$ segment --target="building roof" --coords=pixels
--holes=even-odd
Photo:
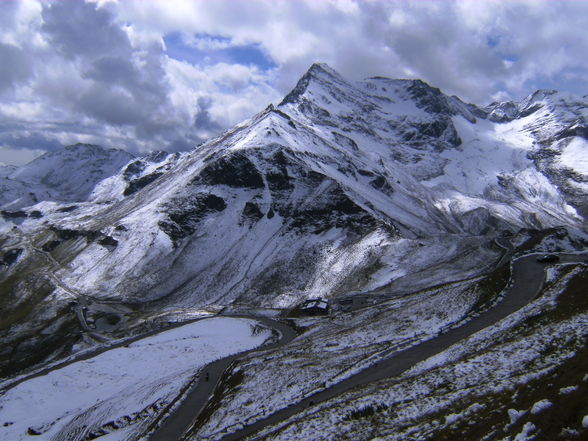
[[[315,308],[324,309],[328,309],[328,302],[322,299],[310,299],[305,301],[301,307],[301,309],[310,309]]]

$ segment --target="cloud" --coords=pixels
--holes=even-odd
[[[0,43],[0,60],[2,60],[3,67],[0,71],[0,92],[12,87],[18,82],[21,82],[31,77],[32,71],[32,64],[26,55],[20,48],[12,45]]]
[[[89,142],[126,148],[136,153],[155,149],[184,150],[248,117],[284,96],[314,61],[326,62],[352,80],[374,75],[420,78],[466,100],[483,104],[495,98],[519,98],[541,87],[564,88],[584,96],[588,83],[588,60],[583,56],[588,43],[588,2],[468,0],[454,1],[270,0],[235,1],[231,0],[182,0],[58,1],[24,0],[0,3],[0,57],[3,61],[0,85],[0,161],[11,162],[3,153],[21,148],[32,151],[55,148],[59,143]]]
[[[107,8],[97,8],[95,4],[78,1],[72,2],[60,1],[44,4],[42,15],[43,23],[41,27],[42,34],[47,38],[54,48],[67,58],[78,58],[91,59],[109,53],[115,53],[123,56],[128,54],[132,49],[127,35],[118,25],[114,23],[113,16]]]
[[[194,125],[198,128],[202,128],[206,130],[216,131],[220,129],[221,127],[217,122],[212,119],[209,110],[212,104],[212,99],[209,97],[205,97],[203,96],[198,98],[197,105],[198,103],[198,110],[194,118]]]
[[[570,67],[583,72],[575,83],[574,93],[586,87],[588,63],[582,56],[588,37],[582,30],[588,25],[588,3],[578,2],[471,0],[437,2],[430,0],[403,1],[301,0],[294,2],[288,0],[235,2],[230,0],[205,1],[181,0],[166,2],[132,0],[119,3],[119,15],[128,21],[134,20],[136,28],[155,30],[162,35],[174,32],[190,36],[208,36],[207,43],[227,48],[227,41],[234,45],[257,45],[279,68],[275,88],[283,95],[314,61],[327,62],[346,76],[357,79],[373,75],[385,75],[393,77],[419,77],[467,100],[483,103],[492,95],[500,92],[509,96],[520,97],[546,84]]]

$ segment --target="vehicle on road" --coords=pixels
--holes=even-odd
[[[551,262],[555,262],[559,261],[559,256],[558,256],[554,254],[543,254],[545,255],[538,256],[537,259],[538,262],[547,263]]]

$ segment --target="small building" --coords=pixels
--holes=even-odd
[[[328,315],[330,311],[330,307],[328,302],[323,299],[317,298],[315,299],[310,299],[303,302],[299,309],[300,313],[307,315],[315,316],[322,315]]]

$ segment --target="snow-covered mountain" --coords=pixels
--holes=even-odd
[[[134,157],[130,153],[117,149],[105,149],[99,146],[86,144],[75,144],[58,151],[46,153],[21,167],[0,166],[0,207],[11,209],[17,209],[33,205],[38,202],[43,201],[74,202],[86,200],[98,182],[119,172],[122,167]]]
[[[8,182],[19,179],[35,190],[27,202],[12,202],[9,186],[3,193],[3,205],[36,214],[17,221],[4,211],[2,289],[6,293],[4,310],[21,318],[31,313],[26,298],[36,305],[63,305],[74,295],[150,309],[199,306],[240,302],[258,306],[288,307],[308,297],[329,297],[354,291],[388,289],[401,293],[481,273],[499,253],[489,245],[494,236],[527,228],[565,227],[583,231],[588,177],[587,114],[585,101],[558,93],[540,91],[519,103],[496,103],[484,108],[468,104],[418,80],[398,80],[376,77],[358,82],[348,81],[326,65],[314,64],[283,101],[191,151],[179,154],[157,153],[141,158],[88,146],[76,146],[43,157],[9,175]],[[48,325],[40,313],[28,332]]]

